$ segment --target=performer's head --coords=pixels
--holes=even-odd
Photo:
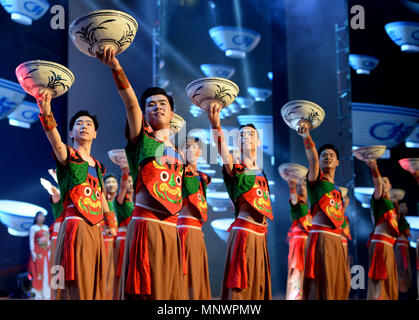
[[[319,164],[320,168],[322,171],[326,171],[335,170],[336,168],[339,164],[339,152],[337,148],[332,144],[326,144],[322,146],[321,146],[318,151],[319,159]]]
[[[128,180],[128,188],[127,192],[129,193],[133,193],[134,192],[134,188],[133,179],[131,175],[129,175]]]
[[[150,87],[145,90],[142,95],[140,99],[140,106],[146,121],[156,130],[170,128],[170,122],[174,114],[174,103],[173,99],[164,89],[157,87]]]
[[[203,145],[202,141],[197,137],[192,136],[188,136],[185,141],[185,142],[182,143],[181,148],[182,151],[185,155],[187,163],[191,164],[196,165],[200,156],[202,155]]]
[[[306,182],[306,178],[302,179],[298,182],[296,190],[298,194],[302,199],[307,200],[307,193]]]
[[[43,224],[45,220],[45,216],[44,216],[43,212],[39,211],[40,212],[37,212],[34,218],[34,224],[38,224],[41,225]]]
[[[92,142],[96,137],[99,124],[96,116],[91,114],[86,110],[81,110],[74,115],[70,120],[70,125],[69,127],[70,131],[69,133],[73,143],[75,141],[81,141]]]
[[[407,215],[408,213],[408,207],[406,202],[404,201],[402,201],[398,203],[399,207],[399,213],[403,215]]]
[[[248,152],[252,155],[256,155],[256,149],[261,145],[261,141],[259,139],[259,135],[258,131],[254,125],[250,123],[245,125],[241,125],[239,129],[239,143],[241,152]]]
[[[392,186],[388,177],[383,176],[382,178],[383,188],[385,193],[390,192],[390,191],[392,188]]]
[[[117,192],[118,186],[118,181],[115,175],[111,174],[109,174],[104,177],[104,183],[106,191],[109,194],[114,194]]]

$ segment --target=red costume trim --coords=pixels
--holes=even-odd
[[[403,267],[406,271],[408,268],[408,256],[409,246],[410,244],[408,240],[399,240],[399,238],[396,242],[396,245],[400,244],[399,247],[402,259],[403,265]]]
[[[127,231],[123,229],[124,230],[119,229],[117,234],[117,238],[122,238],[124,239],[119,239],[118,258],[116,271],[115,275],[118,277],[122,276],[121,275],[122,266],[123,262],[123,257],[124,253],[126,233]]]
[[[65,270],[65,281],[75,280],[75,256],[74,247],[75,237],[78,226],[80,222],[81,217],[76,208],[71,206],[65,208],[64,212],[65,214],[65,218],[70,217],[75,217],[80,219],[68,219],[66,226],[64,242],[64,255],[63,253],[61,264]]]
[[[393,246],[395,245],[396,239],[384,235],[378,234],[371,234],[367,246],[368,248],[370,245],[372,240],[377,240],[381,242],[375,242],[375,246],[372,259],[371,260],[371,264],[369,270],[368,277],[378,280],[382,280],[388,278],[384,257],[384,248],[385,242]]]
[[[304,252],[305,254],[305,244],[308,237],[308,233],[306,231],[302,231],[300,227],[296,226],[291,227],[290,231],[288,234],[289,247],[288,262],[289,268],[296,269],[300,271],[304,271],[304,267],[305,263],[304,259],[305,257]]]
[[[226,287],[230,288],[234,288],[243,289],[247,288],[247,281],[248,277],[247,275],[246,256],[245,251],[247,238],[249,234],[249,231],[243,230],[238,230],[237,237],[234,246],[233,253],[227,274]],[[236,218],[236,219],[227,231],[230,232],[234,226],[235,227],[244,228],[259,233],[267,234],[267,225],[263,226],[257,225],[246,220],[240,218]]]

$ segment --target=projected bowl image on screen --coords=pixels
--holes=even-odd
[[[240,59],[241,58],[245,58],[247,53],[251,51],[256,47],[262,37],[259,33],[249,29],[237,27],[227,26],[218,26],[210,29],[209,32],[211,38],[220,50],[224,51],[226,56],[232,58]]]
[[[220,219],[212,220],[210,224],[214,231],[221,240],[227,243],[229,232],[227,232],[228,229],[234,221],[236,219],[230,218],[222,218],[224,219]]]
[[[385,25],[385,30],[390,38],[400,47],[401,51],[409,53],[415,53],[419,52],[419,22],[405,21],[395,21]]]
[[[361,204],[363,208],[370,208],[370,203],[372,195],[374,192],[374,188],[368,187],[355,187],[354,189],[354,193],[355,197]]]
[[[73,73],[67,68],[61,64],[49,61],[39,60],[31,60],[21,64],[15,69],[16,76],[21,86],[27,93],[36,98],[45,91],[49,92],[53,98],[59,97],[67,92],[73,84],[75,79]]]
[[[349,57],[349,63],[351,67],[355,70],[357,74],[363,74],[367,75],[374,69],[375,69],[379,62],[379,59],[373,56],[358,54],[350,54]]]
[[[50,5],[48,1],[44,0],[0,0],[0,3],[7,12],[10,13],[11,19],[16,22],[27,26],[32,25],[32,22],[41,18],[48,10]]]
[[[41,212],[45,215],[49,214],[47,210],[39,206],[30,203],[18,201],[10,200],[0,200],[0,221],[8,228],[8,232],[10,235],[22,237],[28,236],[30,227],[34,222],[34,218],[37,212]]]
[[[124,12],[113,10],[97,10],[88,13],[74,20],[69,27],[69,35],[72,41],[79,51],[91,57],[96,57],[96,50],[100,51],[102,47],[113,47],[118,55],[123,52],[133,43],[138,27],[138,23],[132,16]]]
[[[25,99],[26,93],[18,83],[5,79],[0,78],[0,120],[6,117]]]
[[[219,77],[229,79],[233,76],[235,72],[235,68],[230,66],[218,64],[201,64],[200,67],[201,71],[203,72],[206,77]]]

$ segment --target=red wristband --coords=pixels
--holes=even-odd
[[[122,90],[127,89],[130,85],[130,84],[125,74],[123,69],[117,69],[119,70],[112,69],[112,72],[114,80],[117,86],[118,90]]]
[[[52,111],[50,114],[46,115],[39,114],[39,118],[42,125],[45,131],[50,131],[57,127],[57,124],[54,117]]]
[[[379,173],[378,167],[374,167],[376,168],[372,168],[371,171],[373,177],[375,178],[380,176],[380,171]]]
[[[125,173],[123,174],[122,175],[122,181],[127,181],[129,179],[129,175]]]
[[[304,137],[303,142],[304,140],[304,145],[305,149],[311,149],[315,147],[314,141],[312,140],[311,136],[307,136],[309,137]]]

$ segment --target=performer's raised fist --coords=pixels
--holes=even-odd
[[[304,119],[302,119],[298,122],[297,129],[297,133],[302,136],[305,137],[309,136],[310,135],[309,131],[311,127],[311,126],[310,122]]]
[[[103,46],[98,50],[95,51],[97,59],[106,65],[107,65],[113,69],[119,69],[120,67],[118,59],[116,57],[116,52],[114,48],[110,46]]]
[[[43,115],[49,115],[51,112],[51,94],[47,91],[43,91],[42,93],[40,92],[37,97],[37,104],[40,110],[40,113]]]

